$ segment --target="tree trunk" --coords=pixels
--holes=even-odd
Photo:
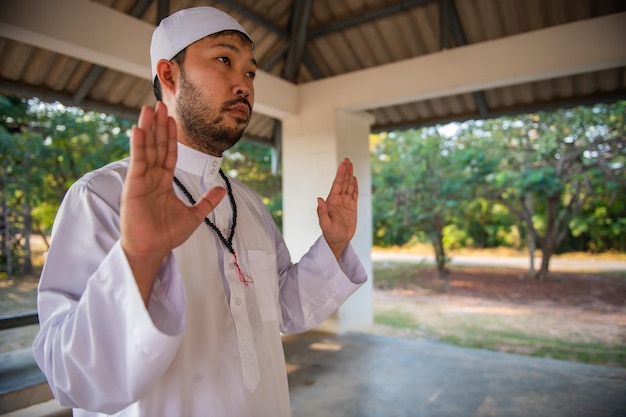
[[[32,274],[33,270],[31,247],[30,241],[32,232],[32,217],[30,201],[27,197],[25,204],[24,211],[24,226],[23,230],[24,244],[24,252],[23,256],[24,270],[24,274]]]
[[[548,278],[549,272],[549,265],[551,257],[553,253],[553,251],[547,251],[542,249],[542,257],[540,269],[536,272],[535,277],[537,279],[544,280]]]
[[[448,270],[446,266],[446,262],[447,260],[443,243],[443,233],[439,230],[431,233],[431,242],[433,246],[435,254],[435,263],[437,270],[438,278],[444,280],[445,280],[445,286],[446,292],[449,287]]]
[[[36,232],[42,239],[46,247],[46,251],[50,249],[50,243],[48,239],[48,236],[38,227],[36,227]]]
[[[527,234],[528,234],[528,239],[529,261],[529,276],[533,276],[535,272],[535,257],[536,243],[534,234],[529,230]],[[526,193],[524,203],[527,209],[531,214],[531,218],[534,211],[533,198],[532,193]]]
[[[6,161],[3,161],[2,182],[2,206],[1,219],[2,223],[1,227],[3,234],[2,239],[6,265],[6,274],[10,280],[13,276],[10,241],[11,239],[10,227],[9,210],[6,193],[7,188],[6,165]]]
[[[3,248],[4,255],[6,264],[6,271],[8,278],[12,278],[13,276],[12,260],[11,253],[11,246],[10,242],[11,238],[10,231],[10,225],[8,213],[8,207],[5,200],[3,200],[2,214]]]
[[[549,267],[550,259],[554,252],[559,242],[559,228],[558,215],[560,194],[553,194],[547,198],[547,211],[545,231],[544,237],[539,239],[542,255],[541,265],[539,271],[535,274],[535,278],[540,279],[547,279],[549,272]]]
[[[547,235],[542,239],[540,240],[540,244],[542,256],[540,269],[535,273],[534,278],[542,280],[547,279],[549,274],[549,266],[551,257],[554,253],[556,246],[554,241],[551,236]]]
[[[535,270],[535,256],[536,244],[535,239],[533,234],[529,234],[528,239],[529,239],[528,243],[529,257],[529,275],[530,275],[534,274]]]

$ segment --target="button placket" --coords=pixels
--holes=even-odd
[[[239,280],[233,261],[225,259],[224,261],[228,266],[225,270],[226,277],[231,290],[231,295],[230,308],[235,327],[237,340],[238,348],[240,354],[244,384],[251,392],[255,391],[260,378],[259,366],[250,323],[248,315],[245,293],[245,288]]]

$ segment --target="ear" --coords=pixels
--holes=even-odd
[[[165,93],[166,91],[170,94],[175,95],[178,84],[179,69],[177,64],[171,61],[164,59],[158,61],[156,68],[156,73],[161,85],[162,92]]]

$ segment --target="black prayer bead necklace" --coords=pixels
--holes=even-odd
[[[234,238],[237,221],[237,208],[230,182],[221,168],[219,172],[225,182],[233,213],[233,217],[229,235],[227,240],[217,226],[206,217],[205,216],[204,221],[210,229],[214,231],[228,251],[234,256],[234,265],[237,269],[239,275],[240,281],[246,285],[254,282],[253,278],[243,272],[240,267],[237,260],[237,256],[233,246],[233,238]],[[178,186],[188,199],[191,204],[195,206],[196,202],[192,195],[175,175],[173,178],[174,183]]]

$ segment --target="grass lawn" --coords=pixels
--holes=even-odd
[[[451,283],[447,292],[442,281],[435,278],[433,268],[425,265],[392,264],[374,263],[374,281],[375,289],[374,312],[375,332],[406,337],[425,337],[464,347],[477,348],[593,364],[626,367],[626,281],[623,274],[593,274],[559,275],[558,279],[547,282],[519,278],[516,271],[507,271],[500,268],[452,268],[450,275]],[[590,287],[582,287],[584,282]]]

